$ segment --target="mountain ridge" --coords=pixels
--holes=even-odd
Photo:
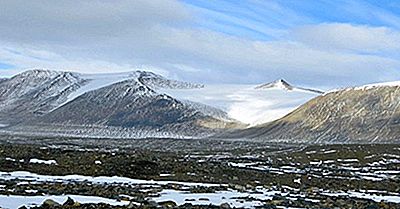
[[[291,85],[282,79],[256,86],[212,86],[168,79],[155,73],[144,71],[134,71],[125,73],[105,74],[83,74],[63,71],[40,70],[36,69],[21,73],[10,78],[0,81],[0,131],[4,132],[70,136],[132,138],[160,137],[173,138],[191,138],[216,137],[252,139],[268,142],[312,143],[383,143],[400,141],[400,82],[378,83],[329,91],[325,93]],[[244,123],[242,119],[249,121],[271,119],[270,121],[252,124]]]
[[[400,84],[397,82],[390,85],[381,84],[378,86],[369,85],[358,87],[354,87],[332,91],[310,100],[295,110],[280,119],[243,130],[226,133],[223,137],[232,138],[247,138],[271,142],[310,143],[391,143],[400,141]]]
[[[222,121],[209,115],[205,115],[201,112],[165,94],[156,92],[160,88],[181,89],[200,88],[204,85],[167,79],[151,72],[137,71],[125,73],[96,75],[97,74],[84,74],[60,71],[40,70],[35,69],[18,74],[0,84],[0,98],[4,101],[0,105],[0,123],[9,125],[7,131],[55,134],[69,134],[74,135],[79,134],[89,136],[93,134],[126,138],[133,137],[188,137],[209,135],[222,128],[236,126],[234,122]]]
[[[309,88],[300,87],[291,85],[290,83],[285,80],[281,78],[274,81],[256,86],[255,89],[266,89],[275,88],[282,89],[288,91],[298,90],[307,91],[319,94],[323,94],[324,93],[323,91]]]

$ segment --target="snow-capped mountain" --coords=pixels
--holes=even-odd
[[[255,87],[257,89],[267,89],[274,88],[281,89],[285,90],[290,91],[294,89],[294,87],[289,84],[289,83],[282,79],[277,79],[279,80],[275,80],[275,81],[263,84],[260,85]]]
[[[213,133],[213,130],[223,128],[228,125],[233,127],[232,122],[223,121],[203,113],[195,108],[158,91],[158,89],[183,89],[202,88],[202,85],[171,80],[150,72],[139,71],[111,74],[84,74],[44,70],[32,70],[17,75],[0,83],[0,124],[9,124],[8,130],[54,133],[74,135],[94,135],[106,137],[156,137],[160,136],[167,137],[184,137],[201,135]]]
[[[386,83],[381,83],[330,91],[309,101],[281,119],[244,130],[239,131],[225,135],[225,137],[251,138],[269,141],[302,142],[331,143],[341,143],[345,142],[356,143],[368,143],[372,142],[379,143],[396,142],[400,141],[400,82],[390,82]]]
[[[125,138],[165,137],[184,138],[214,136],[223,132],[222,137],[248,138],[272,141],[307,142],[390,142],[399,140],[400,131],[400,82],[381,83],[330,91],[323,94],[315,90],[293,86],[282,79],[262,85],[202,85],[168,79],[154,73],[143,71],[109,74],[85,74],[46,70],[30,70],[7,79],[0,80],[0,131],[24,134]]]
[[[145,85],[134,80],[127,80],[88,92],[78,97],[70,102],[43,116],[23,124],[24,129],[46,132],[51,132],[61,127],[65,133],[72,135],[77,135],[81,134],[99,137],[117,137],[128,138],[161,137],[184,137],[203,136],[214,133],[211,126],[207,124],[213,122],[223,126],[224,122],[221,122],[211,117],[206,116],[173,98],[167,95],[158,93]]]
[[[33,117],[35,115],[40,115],[46,113],[66,100],[67,96],[78,89],[86,83],[87,81],[79,77],[79,74],[68,72],[62,72],[43,70],[32,70],[17,75],[0,83],[0,117],[2,122],[13,123]]]
[[[260,86],[248,85],[202,85],[168,79],[160,75],[144,71],[138,71],[108,74],[85,74],[46,70],[31,70],[17,75],[0,83],[0,124],[8,124],[7,131],[71,135],[77,136],[82,135],[93,136],[134,138],[143,137],[192,137],[207,136],[228,128],[243,128],[247,126],[252,126],[279,119],[309,100],[319,95],[319,93],[292,86],[283,80]]]
[[[34,115],[44,114],[53,110],[63,105],[88,92],[120,82],[131,79],[153,88],[159,87],[168,88],[200,88],[201,85],[167,79],[159,75],[150,72],[138,71],[124,73],[104,74],[85,74],[46,70],[30,70],[17,75],[0,83],[0,115],[8,114],[12,111],[13,117],[8,118],[8,122],[16,121],[28,118]]]
[[[319,90],[307,88],[301,87],[293,86],[283,79],[279,79],[272,82],[267,83],[254,87],[257,89],[280,89],[288,91],[305,91],[321,94],[325,92]]]

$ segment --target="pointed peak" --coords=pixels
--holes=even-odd
[[[288,82],[281,78],[276,80],[275,81],[260,85],[254,88],[258,89],[262,89],[277,88],[289,91],[289,90],[293,90],[294,87],[289,84]]]

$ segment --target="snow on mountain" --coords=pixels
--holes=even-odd
[[[81,78],[87,81],[85,85],[73,92],[69,95],[66,101],[58,106],[59,107],[88,92],[98,89],[120,82],[127,80],[131,80],[142,84],[154,89],[161,88],[176,88],[180,89],[193,88],[201,88],[202,85],[185,82],[178,81],[167,79],[160,75],[151,72],[141,71],[134,71],[132,72],[115,73],[93,74],[80,74]]]
[[[196,127],[208,127],[212,129],[216,127],[242,127],[244,123],[252,126],[275,120],[284,116],[302,104],[319,94],[315,91],[292,86],[283,79],[256,87],[252,85],[202,85],[168,79],[154,73],[143,71],[107,74],[85,74],[44,70],[32,70],[17,75],[0,83],[0,122],[7,124],[16,124],[26,121],[49,124],[55,122],[63,124],[70,122],[74,125],[82,126],[91,125],[108,127],[112,126],[118,133],[119,126],[133,128],[141,126],[154,132],[160,124],[167,133],[183,130],[190,135],[197,133]],[[55,131],[54,126],[50,131]],[[101,129],[99,133],[105,132]],[[182,120],[186,122],[178,122]]]
[[[34,115],[40,115],[49,111],[64,101],[67,95],[74,91],[84,84],[85,80],[81,79],[78,74],[69,72],[63,72],[44,70],[30,70],[13,77],[0,83],[0,118],[5,121],[14,122],[28,118]]]
[[[289,83],[282,79],[278,79],[278,80],[264,84],[254,87],[257,89],[265,89],[274,88],[281,89],[285,90],[290,91],[294,89],[294,87],[289,84]]]
[[[138,75],[138,81],[147,86],[153,89],[158,89],[162,88],[167,89],[185,89],[202,88],[205,86],[201,84],[199,84],[193,83],[168,79],[160,75],[151,72],[145,71],[135,71]]]
[[[299,90],[287,91],[287,87],[283,82],[279,82],[278,88],[256,88],[252,85],[207,85],[203,88],[195,89],[164,89],[163,92],[170,95],[175,98],[182,100],[186,100],[203,104],[220,109],[226,112],[228,117],[241,122],[251,125],[256,125],[275,120],[282,117],[307,101],[319,95],[318,93],[310,91]]]
[[[133,73],[114,73],[112,74],[79,74],[79,75],[82,79],[87,80],[86,84],[80,87],[80,88],[68,95],[67,99],[63,103],[56,107],[57,108],[71,101],[81,95],[90,91],[92,91],[112,84],[126,80],[131,79],[137,78],[137,76]]]
[[[51,80],[62,74],[61,72],[45,70],[30,70],[32,71],[27,71],[17,75],[9,79],[2,82],[3,87],[0,90],[0,97],[4,102],[8,99],[19,97],[25,94]]]
[[[140,71],[136,71],[120,73],[106,74],[86,74],[48,70],[36,69],[26,71],[4,80],[0,81],[0,118],[2,123],[17,123],[24,120],[51,112],[84,94],[120,82],[130,80],[146,86],[150,88],[201,88],[201,85],[171,80],[150,72]]]
[[[257,89],[280,89],[288,91],[300,91],[311,92],[321,94],[325,92],[319,90],[307,88],[301,87],[293,86],[283,79],[278,79],[278,80],[264,84],[254,87]]]
[[[400,86],[400,81],[391,81],[387,82],[373,83],[360,86],[350,87],[334,89],[328,91],[324,93],[324,95],[335,92],[341,91],[358,90],[367,90],[375,88],[386,87],[396,87]]]
[[[164,137],[186,137],[210,135],[219,130],[226,128],[236,127],[237,121],[230,121],[218,119],[224,117],[224,112],[213,107],[189,102],[182,102],[159,91],[161,89],[198,89],[203,87],[202,85],[168,79],[154,73],[142,71],[136,71],[124,73],[106,74],[84,74],[68,72],[41,70],[29,70],[0,83],[0,124],[7,124],[6,131],[37,134],[84,136],[102,136],[123,138]]]
[[[167,95],[157,92],[140,82],[133,79],[130,79],[87,92],[68,103],[40,117],[19,124],[8,129],[8,131],[18,132],[39,133],[49,135],[85,136],[98,137],[127,138],[144,138],[148,137],[167,138],[178,138],[203,137],[211,135],[220,129],[234,125],[203,114],[190,106],[183,103]]]

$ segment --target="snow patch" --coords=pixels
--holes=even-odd
[[[154,201],[159,202],[166,201],[170,200],[175,202],[179,205],[182,205],[186,203],[190,203],[194,205],[208,205],[210,204],[215,205],[219,205],[223,203],[227,203],[233,208],[253,208],[264,204],[259,200],[271,200],[273,196],[281,192],[277,191],[257,190],[258,193],[240,192],[235,190],[221,191],[217,191],[214,193],[192,193],[176,190],[166,189],[161,192],[159,197],[153,198]],[[245,200],[242,198],[246,198],[250,199],[254,198],[254,200]]]
[[[90,176],[74,175],[58,176],[42,175],[28,172],[24,171],[16,171],[14,172],[0,172],[0,179],[7,180],[12,180],[16,179],[29,181],[50,182],[76,181],[79,182],[86,181],[99,184],[108,183],[125,184],[137,184],[154,185],[158,184],[159,185],[176,184],[186,186],[198,186],[211,187],[222,186],[221,184],[201,183],[188,182],[168,181],[143,180],[139,179],[134,179],[125,177],[113,176],[112,177],[102,176],[94,177]]]
[[[53,165],[57,165],[57,162],[54,160],[48,160],[34,159],[30,159],[29,162],[30,163],[42,164]]]
[[[32,196],[10,195],[0,195],[0,206],[3,208],[12,209],[16,209],[22,206],[31,207],[29,206],[41,205],[46,199],[51,199],[61,204],[65,202],[69,197],[78,202],[83,204],[88,203],[104,203],[109,204],[115,206],[121,206],[128,205],[130,202],[122,201],[118,201],[106,198],[94,196],[72,195],[54,195],[36,196]]]

